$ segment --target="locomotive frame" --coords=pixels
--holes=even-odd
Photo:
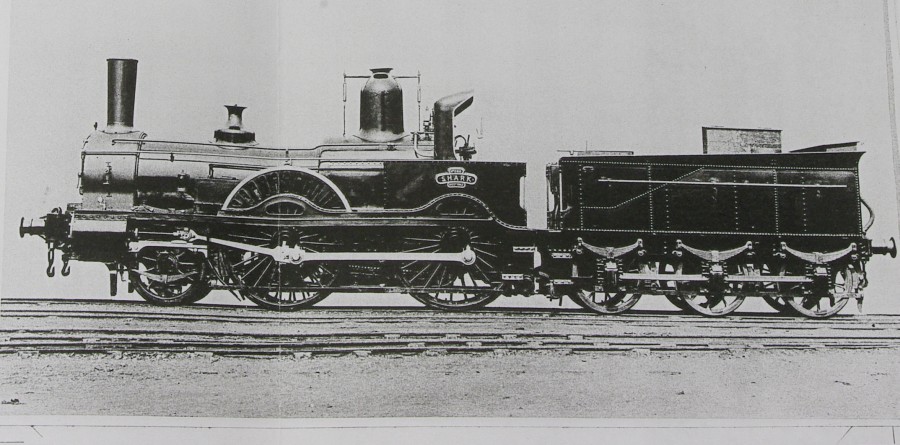
[[[852,297],[861,303],[866,282],[865,264],[873,254],[897,255],[894,240],[878,245],[865,237],[858,184],[860,155],[852,144],[816,147],[785,154],[630,156],[596,153],[565,157],[547,167],[548,230],[529,229],[522,197],[525,163],[472,161],[476,151],[463,136],[453,135],[453,119],[474,102],[472,91],[440,98],[420,131],[404,132],[400,79],[420,76],[392,76],[390,68],[374,68],[361,92],[360,133],[308,148],[262,147],[242,124],[243,107],[228,105],[228,126],[215,132],[213,142],[187,142],[150,139],[133,126],[137,60],[108,59],[108,116],[106,129],[94,131],[84,142],[79,186],[83,201],[45,215],[43,225],[20,225],[20,235],[38,235],[48,242],[48,276],[55,275],[55,251],[62,252],[62,275],[69,275],[69,261],[103,262],[110,271],[110,293],[115,296],[120,278],[152,304],[173,305],[196,303],[213,289],[223,289],[271,310],[292,310],[311,306],[333,292],[403,292],[432,308],[464,311],[485,306],[502,295],[544,294],[553,300],[568,297],[587,310],[603,314],[627,312],[643,294],[665,295],[677,308],[707,316],[722,316],[735,312],[746,297],[761,297],[779,312],[821,319],[837,314]],[[841,211],[856,217],[831,220],[827,213]]]

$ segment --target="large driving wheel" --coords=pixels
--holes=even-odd
[[[134,268],[128,272],[130,282],[139,295],[147,301],[157,305],[166,306],[176,306],[196,302],[208,295],[210,289],[205,272],[205,259],[202,254],[185,249],[148,247],[141,250],[136,255]]]
[[[220,254],[224,264],[229,282],[238,286],[240,294],[262,307],[273,310],[290,311],[312,306],[327,297],[331,291],[325,288],[334,285],[338,277],[338,270],[336,266],[323,263],[304,263],[298,264],[280,263],[268,255],[234,249],[224,249]],[[313,252],[326,251],[338,245],[323,234],[303,232],[285,229],[268,236],[235,236],[238,241],[266,247],[272,247],[284,245],[300,247],[306,251]]]
[[[283,166],[260,171],[246,178],[237,185],[226,199],[222,208],[223,213],[272,217],[295,217],[313,212],[350,211],[349,203],[338,187],[327,178],[318,173],[302,168]]]
[[[412,297],[431,308],[454,311],[463,311],[484,307],[499,297],[499,278],[496,265],[498,259],[497,244],[485,239],[465,228],[451,228],[430,236],[426,235],[403,238],[404,251],[409,252],[434,253],[450,253],[460,252],[469,247],[476,255],[475,263],[468,265],[456,262],[422,261],[407,262],[400,265],[400,273],[405,285],[414,288],[423,288],[421,292],[411,292]]]

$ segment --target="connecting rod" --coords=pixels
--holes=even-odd
[[[477,256],[470,246],[466,246],[462,251],[446,253],[384,252],[313,252],[306,250],[299,246],[289,246],[285,243],[279,246],[271,248],[211,237],[202,237],[192,230],[176,231],[176,236],[187,242],[204,241],[209,243],[269,256],[279,263],[290,264],[300,264],[307,262],[345,261],[349,262],[372,261],[421,261],[444,262],[457,262],[467,266],[475,263]]]

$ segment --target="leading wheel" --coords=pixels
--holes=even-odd
[[[400,275],[407,287],[424,289],[420,292],[412,291],[411,296],[428,307],[452,311],[464,311],[484,307],[498,298],[500,294],[498,287],[500,282],[495,264],[498,259],[497,244],[485,239],[466,228],[450,228],[436,234],[408,237],[403,240],[404,251],[426,253],[450,253],[461,252],[467,247],[476,253],[476,261],[470,265],[454,262],[426,261],[413,261],[400,264]]]
[[[268,255],[231,249],[219,253],[224,263],[229,282],[237,286],[240,294],[262,307],[270,310],[291,311],[312,306],[322,300],[330,294],[330,290],[321,288],[327,288],[335,284],[338,276],[337,267],[321,263],[307,263],[295,264],[278,262]],[[300,247],[309,252],[320,252],[337,245],[324,235],[284,229],[266,237],[248,236],[236,236],[240,241],[268,247],[284,245]]]
[[[808,318],[828,318],[837,314],[845,307],[849,300],[847,293],[856,290],[855,276],[850,266],[845,266],[832,272],[829,288],[825,292],[819,291],[812,295],[793,297],[785,299],[792,309],[797,313]]]
[[[132,285],[139,295],[147,301],[157,305],[166,306],[175,306],[193,303],[205,297],[210,291],[205,272],[205,259],[202,254],[185,249],[147,247],[143,249],[136,255],[134,268],[129,271],[129,279]]]

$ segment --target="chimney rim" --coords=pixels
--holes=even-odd
[[[385,68],[371,68],[370,70],[372,73],[371,77],[379,80],[384,79],[392,78],[393,76],[389,73],[394,69],[387,67]]]

